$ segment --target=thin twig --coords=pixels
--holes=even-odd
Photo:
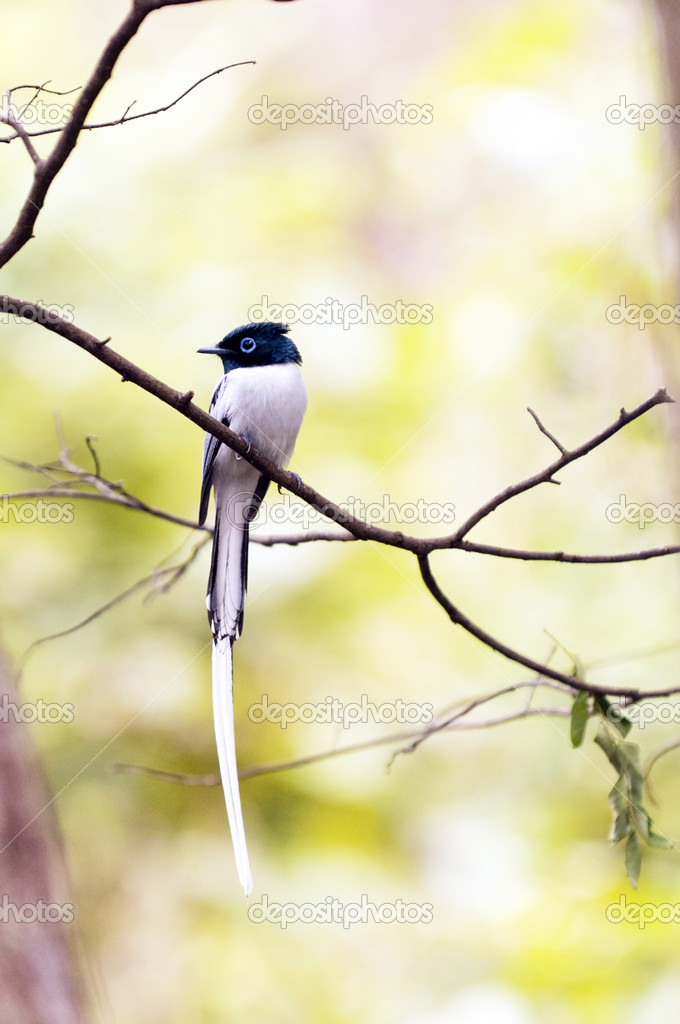
[[[32,642],[24,653],[19,662],[22,668],[31,653],[38,647],[46,643],[75,633],[100,617],[138,592],[151,586],[154,593],[166,593],[186,572],[209,539],[207,537],[200,540],[193,548],[185,560],[179,564],[163,568],[156,567],[152,573],[139,580],[89,614],[77,623],[58,632],[44,636]]]
[[[669,743],[665,746],[661,748],[652,755],[647,762],[642,773],[646,781],[651,773],[652,768],[660,759],[662,757],[676,749],[680,748],[680,738]]]
[[[658,388],[654,395],[629,412],[622,408],[617,420],[598,434],[571,451],[567,451],[542,471],[518,483],[508,487],[487,502],[468,518],[462,526],[450,538],[458,542],[475,526],[509,500],[543,483],[551,481],[556,473],[571,463],[584,457],[627,425],[646,413],[656,406],[674,401],[668,394],[665,388]]]
[[[0,123],[6,124],[15,131],[17,137],[21,139],[31,159],[36,167],[39,167],[41,163],[40,157],[32,143],[29,134],[19,119],[15,117],[11,109],[10,100],[10,91],[7,94],[7,114],[0,113]]]
[[[533,418],[540,431],[555,445],[562,455],[566,455],[567,451],[554,436],[554,435],[547,430],[540,420],[536,413],[528,406],[527,410]]]
[[[176,410],[229,447],[271,480],[299,497],[337,525],[343,527],[359,540],[369,540],[410,551],[419,556],[440,549],[457,547],[471,528],[505,502],[549,479],[559,470],[590,452],[625,426],[657,405],[673,401],[663,388],[629,413],[622,410],[617,421],[600,433],[535,475],[507,488],[485,503],[455,533],[437,538],[417,538],[370,524],[355,516],[302,481],[295,473],[282,469],[221,422],[212,417],[193,402],[186,402],[186,390],[177,391],[145,371],[87,332],[58,316],[46,317],[42,306],[0,294],[0,312],[20,313],[31,319],[40,318],[42,326],[72,342],[118,373],[124,381],[130,381]]]
[[[642,694],[640,690],[622,687],[599,686],[588,682],[574,675],[568,675],[541,664],[504,644],[470,620],[460,609],[455,606],[441,589],[433,575],[427,554],[418,558],[422,579],[429,591],[455,625],[459,625],[484,644],[510,660],[531,670],[540,676],[546,676],[562,683],[576,691],[583,691],[593,695],[626,697],[635,702],[642,696],[649,697],[666,696],[680,692],[680,686],[650,691]]]
[[[90,131],[103,128],[116,127],[132,121],[166,112],[177,104],[201,84],[227,70],[240,66],[257,64],[255,60],[244,60],[221,67],[204,76],[195,82],[173,101],[155,109],[131,115],[128,114],[137,101],[132,101],[128,106],[121,117],[108,121],[82,125],[82,131]],[[63,132],[65,125],[33,131],[27,131],[24,127],[24,132],[29,138],[33,138]],[[10,143],[19,135],[15,136],[0,138],[0,142]],[[31,103],[35,101],[38,96],[32,98]],[[28,103],[26,109],[32,104]]]
[[[238,777],[242,780],[303,767],[349,754],[360,752],[391,744],[404,742],[420,734],[417,733],[404,733],[364,741],[286,761],[248,767],[239,770]],[[117,763],[110,766],[110,771],[115,774],[135,774],[163,781],[194,786],[218,786],[221,781],[219,772],[199,775],[169,772],[138,765]],[[472,723],[456,722],[448,726],[446,731],[466,731],[484,728],[490,728],[521,719],[536,717],[566,717],[571,713],[566,709],[536,707],[524,709],[507,715]]]

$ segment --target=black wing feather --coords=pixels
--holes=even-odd
[[[201,491],[198,521],[200,527],[204,524],[207,515],[212,479],[212,472],[214,463],[222,443],[214,435],[206,434],[204,446]],[[212,397],[209,410],[212,416],[215,407],[217,398],[224,384],[224,378],[218,385]],[[225,426],[230,427],[229,418],[225,416],[221,421]]]
[[[241,555],[241,571],[242,591],[245,599],[245,593],[247,585],[248,567],[248,558],[249,544],[248,540],[249,526],[255,517],[270,484],[270,480],[265,474],[261,474],[260,476],[250,504],[244,529],[245,535]],[[241,633],[243,621],[244,609],[242,608],[240,614],[238,624],[239,634]]]

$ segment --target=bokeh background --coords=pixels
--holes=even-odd
[[[672,379],[678,327],[610,324],[605,311],[616,302],[674,302],[671,165],[663,127],[608,123],[611,103],[664,101],[652,10],[632,0],[511,0],[501,3],[224,0],[154,13],[128,48],[94,111],[100,121],[166,104],[203,75],[230,62],[256,60],[208,81],[167,113],[83,136],[38,221],[37,236],[3,272],[2,291],[72,309],[76,322],[207,407],[220,364],[195,352],[243,322],[254,304],[356,303],[432,305],[431,324],[294,325],[311,402],[291,468],[335,501],[455,503],[457,522],[506,485],[543,467],[555,451],[525,411],[529,404],[566,446],[579,444]],[[657,1020],[678,1004],[675,925],[611,924],[605,909],[620,899],[675,903],[679,898],[679,851],[647,850],[637,895],[625,877],[622,848],[609,845],[611,769],[589,733],[582,750],[571,750],[566,720],[539,716],[500,727],[441,734],[406,756],[383,746],[242,782],[242,794],[255,882],[251,903],[355,902],[432,904],[432,923],[331,925],[253,923],[237,882],[221,792],[110,772],[120,761],[184,774],[216,771],[210,700],[210,649],[204,605],[206,549],[168,593],[138,594],[80,630],[35,648],[23,665],[23,699],[73,703],[74,722],[30,727],[55,792],[73,883],[75,941],[96,1022],[366,1022],[519,1024]],[[257,725],[247,712],[265,693],[272,702],[429,701],[437,712],[527,676],[453,627],[426,593],[408,554],[367,544],[319,544],[253,549],[245,632],[235,651],[238,754],[243,768],[310,755],[394,733],[394,726]],[[672,558],[613,567],[530,564],[440,552],[432,565],[451,597],[484,628],[537,659],[549,656],[554,638],[602,684],[658,687],[678,682],[678,574]],[[6,457],[40,464],[56,457],[55,417],[76,461],[91,466],[84,438],[93,434],[104,474],[150,504],[193,518],[200,486],[201,434],[194,426],[61,339],[34,325],[3,322],[0,451]],[[156,568],[185,559],[200,535],[133,511],[80,501],[71,523],[1,523],[3,641],[17,664],[35,639],[69,628]],[[561,476],[562,483],[519,498],[482,525],[473,538],[511,546],[602,553],[677,543],[677,525],[610,523],[604,512],[614,501],[675,502],[678,494],[671,407],[660,407]],[[127,6],[111,0],[33,0],[2,5],[2,88],[35,81],[66,89],[82,84]],[[431,103],[430,125],[253,125],[247,112],[265,96],[273,103]],[[28,187],[30,166],[21,145],[0,146],[0,227],[7,233]],[[655,768],[656,825],[671,838],[680,835],[675,753]],[[675,725],[661,725],[631,734],[646,755],[677,737]],[[0,491],[37,486],[37,478],[4,463]],[[478,719],[505,713],[516,703],[490,705]],[[437,535],[443,528],[419,522],[406,530]]]

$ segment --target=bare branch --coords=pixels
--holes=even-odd
[[[88,450],[89,450],[93,460],[95,469],[95,476],[99,481],[101,478],[101,468],[98,456],[93,443],[97,439],[96,435],[87,435],[85,439]]]
[[[250,534],[250,541],[268,547],[279,545],[295,546],[318,541],[333,542],[338,541],[343,542],[354,541],[358,539],[347,532],[342,533],[338,531],[320,531],[310,531],[291,534],[274,534],[261,536],[255,533]]]
[[[126,508],[148,514],[152,516],[193,530],[197,530],[212,534],[212,527],[207,525],[199,526],[196,521],[166,511],[160,508],[149,505],[124,491],[117,492],[104,490],[104,481],[100,481],[100,490],[96,491],[75,490],[63,483],[59,486],[52,486],[48,488],[31,489],[1,494],[0,499],[15,500],[27,498],[54,498],[87,500],[114,504]]]
[[[405,742],[421,734],[415,733],[405,733],[397,735],[375,738],[286,761],[253,766],[239,770],[238,777],[242,780],[304,767],[348,754],[362,752],[382,746]],[[109,770],[114,774],[125,774],[138,775],[168,782],[201,787],[220,786],[221,779],[219,773],[197,775],[169,772],[137,765],[118,763],[111,766]],[[570,713],[567,709],[531,707],[496,718],[471,723],[455,722],[448,725],[446,731],[469,730],[494,727],[509,722],[532,717],[568,717]]]
[[[399,754],[412,753],[424,742],[436,733],[447,730],[472,711],[502,696],[516,692],[529,686],[533,692],[543,681],[539,677],[528,683],[524,682],[509,685],[465,703],[463,707],[459,707],[450,714],[430,724],[407,746],[396,752],[393,759]],[[514,714],[524,718],[531,709],[528,705],[523,711]],[[571,693],[569,689],[560,686],[561,691]],[[472,724],[468,723],[468,727],[478,727],[476,723]],[[506,721],[508,716],[503,716],[502,721]],[[493,725],[500,719],[494,719]],[[568,709],[562,713],[569,714]]]
[[[130,381],[176,410],[224,443],[270,479],[293,493],[360,540],[371,540],[412,552],[418,556],[440,549],[461,547],[464,536],[480,521],[511,498],[548,480],[560,469],[591,451],[629,423],[660,404],[673,401],[662,388],[630,413],[622,410],[618,420],[595,437],[568,453],[539,473],[506,489],[487,502],[453,534],[437,538],[419,538],[364,522],[302,481],[296,474],[278,467],[237,434],[187,399],[187,391],[177,391],[145,371],[87,332],[40,305],[0,294],[0,312],[22,316],[69,340],[117,372],[124,382]]]
[[[31,187],[14,226],[5,240],[0,245],[0,267],[4,266],[33,236],[33,229],[44,204],[47,193],[54,179],[66,162],[74,148],[85,120],[94,103],[109,79],[120,55],[137,31],[151,8],[135,3],[107,44],[89,80],[84,87],[75,104],[71,119],[59,135],[57,143],[48,157],[36,165]]]
[[[527,410],[533,418],[541,432],[552,441],[551,442],[555,445],[562,455],[566,455],[567,451],[561,444],[544,426],[535,412],[528,406]]]
[[[132,101],[128,106],[121,117],[108,121],[82,125],[81,131],[90,131],[103,128],[116,127],[132,121],[152,116],[166,112],[171,109],[201,84],[225,71],[239,66],[256,65],[256,60],[244,60],[221,67],[204,76],[195,82],[175,99],[166,105],[144,112],[130,115],[129,112],[137,101]],[[29,139],[63,132],[65,125],[33,131],[28,131],[22,126],[23,132]],[[0,138],[0,142],[10,143],[19,136],[18,130],[15,136]],[[69,93],[58,93],[58,95],[66,95]],[[30,101],[35,102],[37,95]],[[0,121],[5,120],[0,115]],[[26,109],[32,104],[28,103]],[[42,87],[37,87],[42,91]]]
[[[478,543],[465,540],[453,545],[458,549],[498,557],[530,561],[551,561],[569,564],[613,564],[647,560],[680,553],[680,545],[671,545],[634,552],[602,555],[586,555],[572,554],[561,551],[546,552],[516,549]]]
[[[680,692],[680,686],[641,693],[638,689],[597,686],[575,676],[567,675],[525,656],[502,643],[473,622],[453,604],[440,588],[432,573],[427,555],[423,555],[418,558],[422,578],[427,588],[446,613],[454,625],[458,625],[489,647],[510,660],[531,670],[541,677],[546,677],[559,681],[575,691],[583,691],[593,695],[608,696],[614,695],[628,698],[632,703],[643,697],[665,696]]]
[[[151,587],[152,593],[166,593],[186,572],[210,538],[206,537],[198,542],[184,561],[175,565],[163,568],[157,567],[147,576],[139,580],[72,626],[60,631],[40,638],[31,643],[24,653],[20,663],[22,667],[33,650],[47,642],[64,637],[78,631],[97,619],[141,590]]]
[[[87,436],[86,441],[96,463],[97,472],[93,475],[71,463],[72,478],[55,478],[53,464],[38,465],[3,457],[3,461],[27,471],[39,473],[52,481],[50,487],[17,491],[0,495],[10,500],[35,497],[61,497],[109,502],[137,511],[146,512],[151,515],[188,528],[213,532],[209,525],[199,526],[196,521],[170,513],[163,509],[151,506],[122,489],[122,485],[107,480],[102,476],[96,452],[91,444],[92,438]],[[550,561],[568,564],[615,564],[654,559],[680,553],[680,544],[625,553],[582,555],[561,551],[545,552],[503,547],[464,540],[452,546],[460,550],[504,558],[528,561]],[[257,534],[251,525],[250,542],[269,547],[280,545],[295,546],[315,542],[349,542],[359,539],[347,531],[333,530],[309,530],[288,534]],[[70,489],[84,482],[99,487],[99,491],[82,491]]]
[[[571,451],[567,451],[558,459],[542,471],[514,485],[508,487],[482,506],[451,536],[451,540],[458,542],[476,525],[509,500],[543,483],[552,481],[553,476],[566,466],[588,454],[627,425],[658,405],[675,401],[667,393],[665,388],[659,388],[654,395],[628,413],[622,408],[617,421],[589,440]]]
[[[6,124],[16,132],[15,136],[21,139],[31,159],[36,167],[40,167],[41,161],[39,155],[32,144],[28,133],[19,119],[14,116],[9,101],[10,94],[8,91],[7,95],[8,101],[6,114],[0,113],[0,123]]]
[[[161,8],[190,3],[203,2],[203,0],[134,0],[132,7],[103,50],[94,70],[75,103],[71,118],[59,133],[56,144],[47,158],[34,163],[34,173],[31,187],[14,226],[5,240],[0,245],[0,267],[4,266],[33,236],[33,229],[44,204],[50,186],[74,149],[87,117],[93,105],[107,83],[121,54],[135,35],[148,14]]]

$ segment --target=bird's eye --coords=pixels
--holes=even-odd
[[[242,339],[240,344],[240,348],[242,352],[247,354],[252,352],[256,347],[256,341],[251,337],[246,337]]]

